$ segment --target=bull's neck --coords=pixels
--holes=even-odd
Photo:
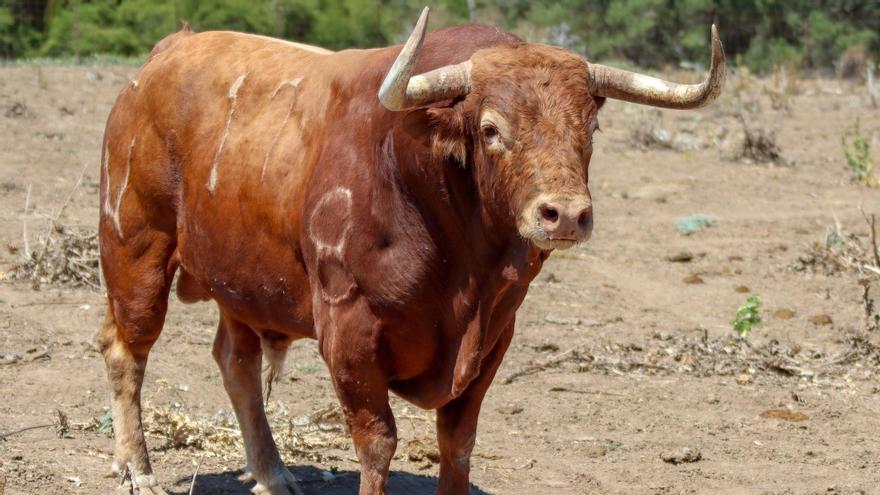
[[[491,199],[481,197],[471,165],[462,165],[450,159],[434,157],[428,148],[412,146],[413,141],[405,136],[404,131],[394,131],[396,177],[403,183],[401,189],[418,210],[440,249],[463,258],[463,262],[480,264],[485,267],[493,267],[508,280],[528,283],[540,267],[540,263],[547,256],[523,239],[514,226],[494,221],[485,202]]]

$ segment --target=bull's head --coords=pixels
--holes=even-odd
[[[414,30],[382,84],[378,96],[385,107],[394,111],[418,110],[410,114],[425,122],[434,150],[472,165],[482,198],[492,198],[487,207],[494,220],[515,225],[520,234],[541,249],[565,249],[588,238],[592,229],[592,209],[588,183],[588,168],[592,152],[592,134],[598,128],[597,113],[606,97],[659,107],[685,109],[700,107],[714,100],[720,92],[724,76],[724,53],[713,25],[712,30],[712,60],[708,78],[702,84],[684,85],[588,62],[576,54],[560,48],[528,43],[498,45],[477,51],[468,61],[417,75],[413,74],[426,30],[428,11],[425,7]],[[454,100],[455,105],[432,109],[432,104]]]

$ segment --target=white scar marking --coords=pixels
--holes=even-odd
[[[292,113],[295,102],[295,98],[289,105],[286,115],[271,141],[262,165],[261,176],[261,181],[264,179],[270,157],[275,146]],[[302,80],[302,77],[284,81],[275,89],[269,99],[274,99],[275,97],[281,89],[288,86],[294,88],[296,88]]]
[[[229,135],[230,126],[236,109],[237,95],[246,78],[247,74],[241,74],[233,83],[230,87],[228,94],[228,98],[230,102],[224,131],[214,156],[207,186],[208,190],[213,193],[215,190],[218,177],[217,168],[226,141]]]
[[[102,165],[102,170],[104,178],[103,192],[104,196],[104,204],[103,209],[105,214],[109,214],[111,210],[110,195],[110,187],[109,164],[110,157],[109,142],[105,146],[104,155]]]
[[[310,236],[316,247],[317,252],[319,256],[332,256],[337,258],[341,261],[350,228],[350,214],[352,206],[352,195],[351,190],[340,186],[325,194],[316,204],[310,220]],[[332,199],[341,198],[345,204],[344,225],[336,244],[330,244],[318,238],[314,233],[317,222],[322,221],[321,217],[321,211]]]
[[[295,88],[299,85],[302,80],[302,76],[291,80],[282,81],[274,91],[270,97],[270,99],[274,99],[282,88],[289,86]]]
[[[113,218],[117,232],[120,238],[123,238],[120,219],[120,211],[122,198],[128,186],[131,169],[132,155],[136,140],[136,138],[133,138],[130,144],[126,169],[123,181],[117,193],[115,207],[112,212]],[[109,191],[109,184],[108,186],[108,193]]]
[[[130,81],[130,85],[132,89],[137,89],[139,85],[139,81],[137,79],[133,79]]]

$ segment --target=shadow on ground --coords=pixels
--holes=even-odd
[[[289,468],[297,478],[306,495],[357,495],[359,486],[359,473],[354,471],[343,471],[336,473],[331,480],[325,482],[321,470],[311,466],[298,466]],[[194,495],[208,494],[217,495],[240,495],[249,494],[254,482],[242,483],[236,478],[243,473],[239,470],[220,473],[207,473],[198,475],[193,492]],[[398,471],[392,471],[389,476],[388,491],[389,495],[434,495],[438,478]],[[176,481],[170,492],[175,495],[187,495],[192,478],[183,478]],[[490,495],[489,493],[471,485],[471,495]]]

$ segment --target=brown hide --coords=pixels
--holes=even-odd
[[[126,173],[130,173],[120,207],[120,236],[137,229],[136,213],[127,207],[135,201],[176,230],[176,255],[173,259],[186,274],[180,285],[192,301],[196,285],[238,319],[252,327],[300,337],[318,337],[327,357],[327,336],[340,332],[371,333],[369,352],[381,358],[389,381],[403,396],[424,407],[438,407],[462,391],[503,328],[507,327],[541,263],[541,255],[511,232],[497,232],[484,223],[480,201],[469,170],[435,159],[400,129],[401,115],[382,109],[375,92],[398,49],[354,50],[325,54],[306,51],[292,44],[237,33],[209,32],[193,35],[182,31],[163,41],[119,98],[108,123],[106,145],[109,185],[103,185],[104,196],[115,200]],[[429,34],[419,71],[465,60],[480,47],[517,41],[511,35],[487,26],[463,26]],[[336,319],[361,299],[366,304],[357,322],[341,330]],[[102,236],[117,236],[105,210]],[[452,365],[458,362],[458,382],[454,391]]]

